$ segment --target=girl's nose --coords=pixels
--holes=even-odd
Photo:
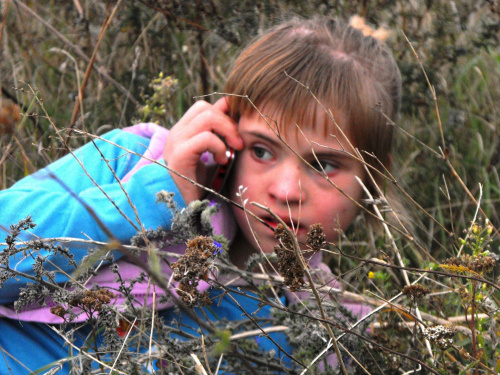
[[[301,176],[301,171],[299,166],[293,166],[281,165],[278,170],[274,170],[270,177],[272,179],[269,186],[269,195],[280,203],[289,204],[303,202],[305,198],[305,194],[303,184],[300,178]]]

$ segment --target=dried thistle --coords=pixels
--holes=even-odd
[[[323,227],[322,227],[321,223],[317,223],[311,225],[307,234],[307,238],[306,242],[309,247],[315,252],[318,252],[326,241],[326,236],[324,233]]]
[[[429,293],[430,291],[428,288],[419,284],[415,284],[411,285],[406,285],[402,290],[402,294],[408,297],[412,302],[416,302],[423,297]]]
[[[83,311],[91,313],[95,311],[101,311],[104,305],[108,305],[115,296],[112,292],[107,289],[100,288],[93,290],[86,290],[81,294],[76,296],[68,302],[72,306],[81,308]]]
[[[197,288],[200,280],[207,280],[210,266],[210,260],[213,260],[220,252],[220,247],[215,243],[211,237],[199,236],[187,242],[187,248],[185,254],[180,257],[178,261],[172,264],[172,270],[174,273],[174,280],[179,282],[177,293],[183,302],[189,307],[193,307],[200,303],[205,305],[209,300],[204,294],[200,294]]]
[[[72,292],[74,293],[71,299],[69,300],[68,305],[73,307],[77,307],[87,314],[90,319],[95,312],[102,313],[104,305],[109,305],[115,297],[115,294],[107,289],[103,288],[97,288],[90,290],[86,290],[82,292]],[[62,305],[57,305],[50,309],[51,313],[64,319],[65,319],[67,315],[72,313],[71,308],[65,309]]]
[[[289,287],[292,292],[299,290],[304,283],[304,271],[299,261],[296,257],[293,248],[293,240],[282,224],[278,224],[274,232],[275,237],[279,240],[279,245],[275,246],[274,250],[278,258],[278,271],[284,278],[284,284]]]
[[[449,258],[440,266],[446,269],[457,272],[466,272],[484,275],[492,271],[495,264],[495,258],[485,255],[474,255],[472,256],[467,254],[460,257],[455,257]]]
[[[453,338],[456,332],[455,327],[449,326],[438,325],[434,327],[429,327],[425,329],[423,333],[424,337],[439,348],[439,349],[444,350],[448,349],[453,343]]]
[[[495,264],[495,259],[489,256],[472,256],[466,255],[465,258],[468,263],[468,267],[474,271],[480,274],[486,274],[492,271]]]
[[[65,308],[60,305],[57,305],[51,308],[50,307],[50,312],[54,315],[58,316],[64,319],[65,315],[66,315],[67,311]]]

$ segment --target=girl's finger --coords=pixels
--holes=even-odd
[[[231,148],[239,150],[243,147],[243,142],[238,133],[237,124],[228,116],[213,106],[209,105],[210,107],[196,114],[193,118],[192,113],[188,116],[192,119],[188,123],[180,122],[175,125],[171,132],[171,136],[174,135],[177,143],[187,140],[203,132],[212,132],[225,139],[226,142]]]
[[[201,113],[215,109],[220,112],[224,114],[230,109],[228,103],[224,106],[224,101],[220,100],[226,98],[221,98],[213,105],[203,100],[200,100],[194,103],[185,113],[178,122],[176,126],[182,127],[185,125],[190,123],[197,116]]]
[[[230,106],[229,105],[229,97],[225,96],[216,101],[213,106],[217,109],[223,113],[227,114],[229,111]]]
[[[213,110],[200,113],[189,125],[195,133],[200,133],[204,131],[209,131],[214,133],[223,138],[225,141],[231,148],[239,150],[243,148],[243,141],[239,134],[237,125],[231,118],[214,108]]]
[[[219,164],[225,164],[227,161],[226,151],[227,147],[221,139],[211,132],[206,131],[198,134],[188,140],[187,140],[177,147],[175,153],[171,155],[169,162],[169,167],[181,173],[187,172],[190,176],[195,176],[195,170],[198,165],[199,159],[202,154],[207,151],[211,152],[214,156],[214,160]]]
[[[227,162],[226,149],[227,147],[223,141],[211,132],[203,132],[193,137],[180,145],[170,157],[168,161],[168,165],[170,169],[181,174],[186,177],[204,185],[207,181],[207,175],[199,169],[205,166],[199,160],[201,154],[207,151],[211,152],[214,156],[215,161],[220,164],[224,164]],[[186,203],[190,202],[201,197],[201,190],[185,179],[171,172],[172,178],[177,186]]]
[[[172,130],[181,128],[188,124],[201,113],[205,111],[213,109],[213,105],[203,100],[199,100],[192,105],[184,114],[181,118],[176,124]]]

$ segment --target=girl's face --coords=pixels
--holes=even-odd
[[[299,155],[317,169],[322,171],[311,150],[312,147],[321,165],[331,181],[331,184],[323,175],[306,164],[279,139],[259,114],[253,111],[251,114],[242,116],[239,122],[239,132],[244,142],[244,149],[237,155],[233,178],[230,188],[230,196],[236,203],[248,198],[246,208],[274,228],[278,224],[268,213],[252,205],[251,202],[257,202],[268,207],[291,227],[295,228],[299,242],[305,243],[309,225],[317,223],[322,223],[328,241],[333,242],[339,237],[339,230],[346,230],[356,216],[359,208],[354,201],[359,201],[363,196],[362,189],[355,177],[366,180],[363,165],[348,154],[333,136],[325,137],[323,128],[311,129],[302,129],[303,135],[290,129],[282,139]],[[248,221],[244,211],[233,206],[233,211],[242,234],[244,242],[254,251],[259,250],[252,234],[252,229],[259,240],[263,251],[267,253],[272,252],[277,242],[272,231],[248,214]],[[237,195],[240,186],[247,189],[240,199]],[[350,150],[346,141],[341,141],[345,150]],[[338,140],[344,139],[339,135]]]

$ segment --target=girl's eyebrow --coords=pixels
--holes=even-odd
[[[318,160],[326,159],[327,160],[342,163],[351,163],[349,162],[356,160],[351,156],[349,155],[344,153],[340,150],[336,151],[332,150],[331,152],[325,151],[327,152],[319,152],[311,153],[310,153],[304,157],[307,159],[315,159],[314,154]]]
[[[318,159],[323,158],[329,158],[341,160],[349,160],[353,159],[352,155],[347,154],[341,149],[336,149],[329,147],[323,147],[319,150],[314,150],[314,153]],[[242,135],[250,135],[255,137],[260,138],[272,144],[276,147],[284,147],[283,143],[275,136],[272,136],[253,130],[239,132]],[[313,157],[313,152],[309,152],[303,157]]]
[[[251,135],[255,137],[260,138],[272,144],[277,147],[282,147],[282,142],[276,137],[270,136],[266,134],[264,134],[258,131],[243,131],[239,133],[242,135],[247,135],[245,134]]]
[[[343,158],[348,156],[344,154],[343,155],[342,150],[321,151],[316,151],[315,149],[314,154],[319,158],[324,157]],[[311,157],[313,154],[311,151],[310,153]]]

